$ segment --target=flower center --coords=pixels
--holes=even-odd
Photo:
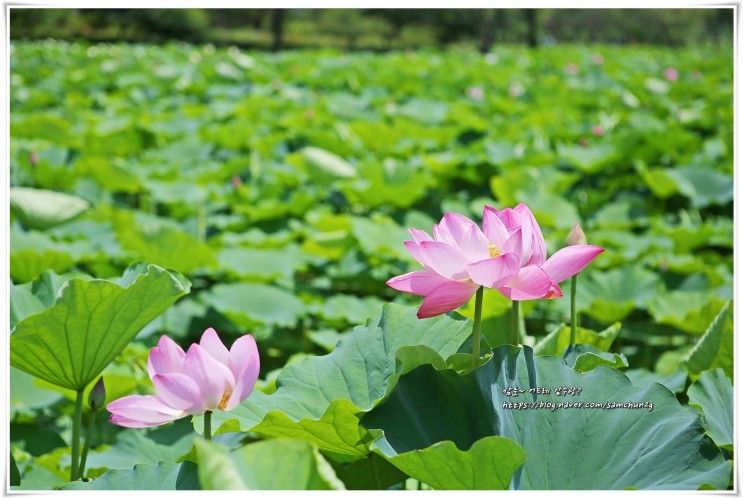
[[[488,247],[489,256],[490,258],[494,258],[498,257],[502,255],[501,250],[495,245],[491,243]]]
[[[225,410],[225,408],[232,394],[232,391],[229,387],[224,393],[217,407],[221,410]]]

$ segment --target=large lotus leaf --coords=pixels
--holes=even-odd
[[[728,301],[722,308],[703,335],[697,342],[686,358],[686,366],[691,373],[698,373],[714,367],[722,367],[727,375],[732,379],[733,375],[733,326],[731,306],[732,301]]]
[[[720,221],[729,220],[721,218],[709,220],[705,218],[704,222],[700,217],[693,216],[684,211],[679,214],[680,218],[678,224],[674,225],[670,225],[667,220],[661,219],[654,219],[651,227],[654,232],[670,237],[673,241],[676,251],[683,254],[688,253],[697,248],[712,244],[711,238],[720,238],[732,240],[732,236],[731,227],[727,227],[725,222],[720,223]]]
[[[572,173],[566,173],[556,168],[546,167],[539,168],[518,166],[518,168],[511,168],[499,175],[491,177],[490,182],[491,191],[502,205],[517,205],[521,200],[518,191],[525,189],[533,189],[540,193],[545,187],[552,194],[557,194],[566,191],[574,184],[578,176]],[[486,149],[490,149],[490,144],[486,144]],[[507,144],[512,150],[513,144]]]
[[[159,442],[147,437],[142,429],[135,430],[124,430],[116,435],[116,441],[110,446],[89,451],[86,463],[86,469],[104,468],[113,469],[129,469],[138,464],[157,464],[161,462],[175,462],[190,450],[193,439],[192,430],[169,442]],[[181,428],[186,425],[180,425]]]
[[[57,449],[65,448],[67,445],[60,435],[54,427],[46,427],[33,422],[26,423],[18,422],[11,422],[10,427],[10,442],[13,448],[17,450],[23,450],[35,458],[53,452]]]
[[[670,175],[670,169],[658,168],[648,168],[644,165],[640,163],[635,165],[640,177],[656,197],[664,199],[678,192],[678,184],[674,177]]]
[[[712,294],[707,288],[702,291],[674,291],[654,296],[647,303],[648,312],[652,315],[656,323],[669,325],[693,334],[700,334],[717,314],[726,301]]]
[[[340,259],[348,253],[354,241],[350,235],[351,229],[351,217],[345,214],[337,215],[321,209],[317,209],[306,214],[307,226],[305,230],[307,237],[302,246],[302,250],[309,255],[336,260]]]
[[[54,240],[45,233],[38,231],[23,231],[12,229],[10,233],[11,246],[10,263],[10,272],[13,282],[18,283],[34,280],[46,270],[51,270],[57,272],[62,272],[72,267],[75,262],[94,255],[89,245],[82,241],[66,242]]]
[[[96,220],[101,216],[100,213],[93,213],[86,217],[82,217],[50,229],[45,232],[59,241],[82,241],[89,246],[91,253],[95,252],[99,255],[105,255],[105,261],[118,260],[124,260],[126,256],[120,245],[115,233],[113,225],[109,220]]]
[[[363,418],[362,425],[381,435],[374,447],[393,462],[396,456],[414,449],[425,449],[438,442],[451,441],[460,449],[470,448],[474,443],[494,434],[517,441],[527,453],[526,463],[514,476],[511,486],[517,489],[695,489],[708,485],[722,489],[727,486],[731,467],[705,432],[696,412],[680,405],[672,393],[658,384],[636,387],[621,373],[604,365],[583,373],[570,369],[561,358],[535,356],[529,347],[520,348],[506,345],[496,349],[491,360],[473,372],[463,375],[423,365],[402,377],[392,395]],[[642,404],[641,408],[588,408],[587,403],[633,402]],[[557,387],[577,387],[581,389],[576,395],[556,394]],[[493,464],[486,461],[474,471],[480,474],[494,473]],[[529,388],[551,388],[548,395],[531,394]],[[518,388],[526,391],[507,397],[506,388]],[[583,407],[559,408],[559,403],[582,403]],[[521,409],[507,408],[506,403],[524,404]],[[547,403],[555,403],[553,411]]]
[[[337,178],[352,178],[357,175],[356,168],[345,160],[339,156],[326,150],[315,147],[305,147],[299,153],[307,166],[317,179],[331,181]]]
[[[733,200],[733,177],[713,169],[696,166],[685,166],[668,170],[667,174],[676,181],[678,190],[690,199],[693,207],[699,208],[714,204],[725,204]]]
[[[214,264],[215,258],[210,248],[188,233],[171,226],[149,227],[136,225],[133,217],[120,217],[127,222],[117,222],[116,227],[117,236],[123,248],[135,254],[140,259],[180,272],[187,273],[199,268],[208,267]]]
[[[269,282],[280,280],[290,280],[296,271],[306,266],[307,259],[296,246],[292,245],[281,249],[235,248],[224,248],[217,255],[218,268],[226,270],[229,274],[242,279],[250,279]]]
[[[588,371],[600,365],[604,365],[619,369],[628,367],[628,362],[624,354],[620,353],[602,351],[596,347],[591,345],[576,344],[566,350],[564,358],[568,365],[579,371]]]
[[[51,270],[47,270],[38,276],[34,281],[18,285],[10,284],[10,326],[12,330],[17,323],[29,316],[42,311],[53,305],[62,286],[71,278],[90,279],[93,278],[83,273],[58,275]]]
[[[57,112],[42,111],[31,114],[22,115],[11,123],[11,132],[14,137],[32,137],[45,139],[56,143],[68,145],[77,143],[77,137],[72,131],[72,123],[62,115]]]
[[[119,281],[72,279],[65,284],[54,304],[44,311],[28,317],[16,324],[10,339],[11,365],[60,387],[82,390],[117,356],[145,325],[155,318],[190,289],[190,283],[182,276],[174,274],[154,265],[137,264],[129,268]]]
[[[446,102],[435,101],[426,99],[416,98],[411,98],[401,105],[396,109],[397,113],[401,115],[420,122],[428,124],[437,124],[442,122],[448,114],[448,106]]]
[[[688,375],[686,369],[680,368],[669,374],[663,374],[644,368],[630,369],[623,372],[635,386],[644,386],[656,382],[666,387],[674,393],[680,393],[684,391]]]
[[[59,487],[63,490],[199,490],[196,464],[190,461],[184,461],[179,463],[141,464],[135,466],[129,470],[111,470],[92,480],[71,482],[65,484]]]
[[[441,441],[423,449],[412,449],[406,452],[401,452],[387,459],[395,466],[410,476],[429,485],[435,489],[446,490],[454,489],[471,490],[503,490],[508,489],[513,474],[525,461],[527,456],[523,449],[512,439],[496,436],[489,436],[476,441],[467,450],[461,450],[450,440]]]
[[[443,369],[447,365],[442,359],[459,359],[457,352],[471,333],[472,322],[443,315],[420,321],[416,315],[416,308],[391,303],[386,305],[380,315],[365,326],[358,326],[341,340],[333,352],[323,356],[311,357],[286,366],[278,377],[276,391],[269,395],[256,391],[246,401],[230,412],[216,411],[213,415],[213,426],[219,431],[252,431],[273,436],[284,436],[307,440],[325,449],[344,454],[359,456],[367,454],[366,433],[358,427],[359,414],[371,409],[390,391],[401,374],[423,363],[434,363]]]
[[[84,199],[64,193],[40,189],[17,187],[11,187],[10,192],[10,204],[12,212],[17,216],[26,227],[41,230],[54,226],[74,218],[89,207],[89,203]]]
[[[312,342],[328,352],[332,351],[340,340],[345,335],[333,329],[322,329],[315,331],[309,331],[305,334]]]
[[[200,439],[195,442],[199,482],[203,490],[317,490],[344,489],[343,483],[337,478],[333,469],[321,454],[310,444],[303,441],[279,438],[261,441],[244,446],[230,452],[218,444]]]
[[[45,308],[44,304],[33,294],[32,287],[32,283],[25,283],[21,285],[16,285],[10,282],[10,305],[9,309],[10,325],[11,330],[17,323],[30,315],[43,311]]]
[[[597,211],[591,220],[591,227],[597,227],[601,229],[613,229],[623,231],[624,236],[628,235],[627,229],[635,227],[643,227],[647,225],[648,219],[642,206],[642,199],[635,197],[625,197],[621,199],[607,204]],[[591,240],[595,245],[594,236],[594,232],[592,229],[591,234]]]
[[[565,160],[579,169],[585,172],[594,172],[601,169],[603,165],[612,159],[615,155],[615,151],[612,145],[607,143],[602,143],[588,146],[576,145],[562,145],[558,146],[558,154],[561,159]]]
[[[541,338],[534,348],[535,353],[542,355],[555,355],[562,356],[570,366],[580,371],[590,370],[599,365],[606,365],[616,368],[623,368],[628,366],[626,357],[620,353],[612,353],[608,351],[621,330],[621,324],[617,322],[600,332],[580,327],[576,327],[576,344],[570,347],[570,326],[560,325],[545,337]]]
[[[336,294],[327,299],[318,309],[319,315],[327,321],[354,324],[359,324],[364,323],[368,320],[379,315],[384,302],[373,296],[361,298],[352,295]]]
[[[386,256],[406,260],[413,261],[402,243],[410,237],[408,232],[388,217],[380,215],[370,219],[362,217],[353,217],[351,221],[352,234],[356,239],[362,252],[375,258],[382,259]]]
[[[596,332],[590,329],[579,327],[576,328],[576,343],[593,346],[604,352],[608,351],[621,330],[621,323],[617,322],[600,332]],[[563,355],[570,342],[571,327],[566,325],[560,325],[546,336],[540,339],[538,343],[534,346],[534,352],[539,355]]]
[[[14,487],[18,490],[51,490],[66,482],[69,478],[69,470],[59,470],[53,461],[66,450],[62,448],[58,448],[50,453],[22,463],[17,451],[16,454],[17,462],[21,476],[21,485]]]
[[[597,230],[591,232],[591,243],[602,246],[608,250],[597,262],[603,268],[607,268],[637,261],[640,257],[657,252],[665,256],[673,252],[673,241],[667,237],[653,232],[648,232],[638,235],[625,230]]]
[[[549,192],[540,183],[537,190],[522,190],[519,199],[530,207],[542,226],[552,227],[566,231],[575,224],[580,222],[580,218],[574,204],[569,201],[562,196]]]
[[[704,371],[697,380],[688,389],[689,404],[699,407],[702,411],[708,433],[718,446],[732,450],[734,439],[734,409],[733,405],[734,395],[732,383],[721,368],[713,370]]]
[[[345,196],[355,205],[373,207],[386,206],[409,207],[425,195],[433,179],[428,173],[408,162],[398,162],[388,159],[382,162],[363,163],[359,169],[360,177],[343,183],[341,189]]]
[[[10,258],[11,278],[16,282],[26,282],[34,279],[40,275],[44,270],[49,269],[58,272],[66,271],[72,267],[74,263],[73,258],[66,252],[48,249],[43,251],[21,250],[12,252]]]
[[[622,320],[636,307],[643,307],[646,301],[657,293],[662,287],[662,283],[658,275],[637,266],[628,266],[604,272],[593,272],[581,278],[578,285],[579,305],[580,310],[600,321],[606,323]]]
[[[61,399],[61,395],[56,391],[40,386],[37,379],[30,375],[14,367],[10,367],[10,413],[12,418],[17,413],[27,413],[34,410],[52,406],[56,402]]]
[[[371,453],[364,457],[350,462],[341,462],[331,461],[338,477],[344,484],[346,489],[351,490],[369,490],[373,489],[380,490],[388,489],[406,481],[407,475],[391,464],[386,459],[375,453]]]
[[[476,420],[477,413],[460,412],[457,417],[449,421],[449,432],[440,426],[429,426],[426,421],[430,414],[440,412],[449,407],[464,404],[475,394],[471,385],[461,391],[445,384],[436,388],[436,397],[430,397],[415,413],[407,412],[404,417],[411,419],[404,425],[411,434],[403,441],[396,442],[393,447],[384,436],[373,444],[373,449],[389,459],[391,463],[410,476],[438,489],[508,489],[513,473],[525,462],[526,454],[514,440],[498,436],[488,436],[478,439],[480,435],[487,434],[487,418]],[[397,386],[392,397],[405,396],[404,392],[411,387],[404,383]],[[377,410],[373,410],[364,420],[371,418],[364,425],[373,429]],[[416,443],[425,440],[429,444],[425,447],[418,447]],[[415,376],[418,369],[409,374]],[[396,396],[398,390],[404,391]]]
[[[252,283],[217,284],[201,296],[202,301],[224,315],[241,328],[249,330],[260,325],[290,327],[295,326],[306,306],[293,294],[280,288],[264,284]]]
[[[103,187],[112,192],[116,192],[135,193],[143,190],[142,182],[137,174],[137,170],[133,168],[122,159],[118,158],[113,159],[109,157],[105,157],[94,154],[87,154],[80,157],[75,163],[74,168],[76,173],[94,180]]]

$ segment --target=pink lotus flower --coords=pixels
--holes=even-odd
[[[514,301],[562,297],[559,283],[580,271],[604,250],[600,247],[582,244],[564,247],[546,260],[546,245],[540,228],[530,209],[523,203],[513,208],[498,210],[488,206],[484,207],[482,231],[476,223],[464,216],[454,213],[446,213],[439,224],[433,226],[433,238],[426,232],[414,228],[409,229],[413,239],[405,242],[406,248],[425,269],[398,276],[387,281],[387,285],[397,290],[425,297],[417,313],[419,318],[430,317],[454,310],[467,302],[480,286],[496,289]]]
[[[669,67],[664,70],[664,77],[669,81],[677,81],[679,76],[679,74],[676,68],[672,67]]]
[[[252,335],[244,335],[237,339],[228,351],[213,328],[209,328],[203,334],[199,343],[192,344],[186,352],[167,336],[162,336],[156,347],[151,350],[148,361],[148,371],[155,388],[155,395],[129,395],[109,403],[106,409],[111,413],[110,422],[120,426],[135,428],[161,425],[189,415],[195,415],[218,409],[231,410],[251,394],[259,373],[260,362],[256,344]]]

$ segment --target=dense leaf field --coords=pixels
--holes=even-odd
[[[353,55],[320,51],[267,54],[184,45],[87,45],[52,42],[13,44],[11,54],[11,305],[10,432],[14,489],[222,488],[295,489],[480,488],[557,489],[584,488],[727,488],[732,482],[733,111],[732,52],[723,48],[669,49],[635,47],[500,47],[486,57],[468,50]],[[470,355],[474,300],[456,313],[418,320],[419,298],[394,291],[384,284],[390,277],[421,268],[404,248],[408,226],[428,230],[448,211],[480,220],[485,203],[500,208],[526,202],[541,226],[550,255],[563,246],[573,224],[581,223],[589,242],[606,249],[577,280],[578,351],[568,349],[571,282],[563,282],[563,299],[523,301],[523,346],[510,346],[511,302],[495,290],[485,289],[482,312],[483,358]],[[199,437],[205,423],[200,415],[150,429],[123,429],[82,404],[83,429],[91,428],[83,480],[71,483],[76,390],[87,395],[102,370],[107,402],[134,393],[152,393],[147,354],[164,333],[186,347],[213,326],[227,345],[248,331],[257,339],[262,370],[254,392],[234,410],[213,413],[211,442]],[[585,401],[652,401],[653,410],[503,410],[509,386],[534,387],[536,375],[539,386],[580,386]]]

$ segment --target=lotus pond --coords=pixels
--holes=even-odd
[[[50,42],[14,42],[11,50],[10,399],[11,489],[727,489],[733,485],[733,53],[723,48],[549,47],[534,50],[502,46],[485,56],[463,49],[380,54],[303,51],[269,54],[213,46],[97,44]],[[564,255],[568,234],[579,223],[593,252],[580,267],[563,257],[558,272],[545,255]],[[468,250],[488,265],[512,255],[511,268],[452,267]],[[410,272],[425,272],[447,291],[434,293],[432,281],[387,281]],[[521,202],[533,218],[512,215]],[[486,204],[501,218],[482,219]]]

